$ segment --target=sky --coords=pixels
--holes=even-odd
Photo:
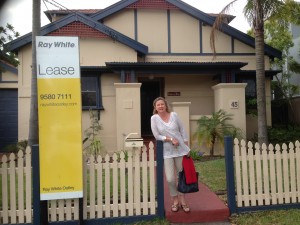
[[[21,36],[31,32],[32,28],[31,22],[32,20],[32,0],[1,0],[0,7],[0,25],[3,26],[9,23],[14,26],[15,30],[19,32]],[[54,3],[56,2],[68,9],[102,9],[107,7],[119,1],[120,0],[51,0],[41,0],[41,25],[43,26],[49,23],[48,19],[43,12],[47,10],[55,10],[60,9],[50,3]],[[219,13],[231,0],[181,0],[186,3],[206,13]],[[238,0],[231,9],[228,13],[237,17],[229,24],[233,27],[245,33],[250,29],[250,27],[245,19],[243,15],[243,8],[248,0]]]

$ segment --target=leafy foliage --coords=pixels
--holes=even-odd
[[[22,140],[20,141],[15,144],[11,144],[4,147],[4,152],[11,152],[16,153],[20,150],[24,151],[28,145],[28,141],[26,140]]]
[[[284,143],[288,145],[291,141],[293,143],[298,140],[299,142],[300,140],[300,126],[296,126],[290,125],[284,126],[276,125],[278,126],[268,127],[268,134],[269,142],[273,144],[273,145],[277,144],[281,145]],[[252,141],[255,142],[257,141],[257,135],[255,135]]]
[[[222,109],[218,111],[213,113],[211,117],[203,116],[197,121],[198,126],[196,131],[194,135],[194,138],[196,138],[200,146],[203,143],[207,144],[206,145],[210,150],[210,155],[213,156],[214,154],[214,147],[216,142],[219,141],[223,144],[223,140],[226,135],[231,135],[231,136],[240,138],[242,135],[242,131],[234,126],[228,123],[228,121],[232,120],[232,115],[227,113],[223,110]]]
[[[100,130],[102,130],[102,127],[100,123],[99,122],[97,114],[99,112],[91,110],[89,110],[90,120],[90,125],[85,131],[84,130],[85,138],[83,141],[83,143],[87,143],[87,145],[84,149],[85,153],[88,155],[93,155],[97,160],[97,155],[101,154],[102,152],[103,147],[101,141],[99,137]]]
[[[292,0],[282,1],[270,1],[272,2],[267,1],[263,2],[268,6],[269,3],[273,4],[273,2],[277,4],[277,9],[274,13],[269,15],[264,18],[264,37],[266,43],[275,48],[282,51],[282,58],[280,59],[275,58],[272,64],[272,68],[283,72],[274,76],[275,81],[272,82],[272,89],[275,94],[275,101],[283,101],[287,102],[292,114],[292,118],[296,117],[295,116],[295,110],[294,110],[290,100],[296,94],[300,92],[299,86],[289,82],[292,76],[296,75],[292,73],[300,74],[300,64],[296,62],[294,58],[289,55],[289,49],[294,46],[293,39],[292,35],[290,31],[290,23],[296,24],[300,24],[300,4]],[[252,0],[247,3],[246,9],[248,8],[247,14],[252,11],[248,10],[253,2]],[[248,31],[248,35],[255,36],[253,28],[252,30]]]
[[[7,44],[6,43],[20,36],[20,34],[19,33],[15,31],[13,26],[9,24],[8,23],[5,27],[1,26],[0,27],[0,60],[2,60],[13,65],[13,66],[17,66],[19,63],[19,61],[18,61],[15,53],[9,51],[8,49],[9,45]],[[0,67],[0,73],[4,69]]]
[[[195,161],[201,160],[201,158],[202,158],[204,153],[198,150],[192,149],[191,149],[190,153],[190,157]]]

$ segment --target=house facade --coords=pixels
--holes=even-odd
[[[98,118],[102,127],[100,134],[105,152],[118,151],[124,149],[124,138],[131,133],[136,133],[145,139],[151,138],[150,119],[153,109],[152,103],[156,97],[163,96],[169,101],[172,107],[181,117],[190,136],[191,146],[197,145],[192,137],[197,125],[197,120],[203,115],[210,115],[221,108],[234,115],[232,123],[243,130],[246,138],[251,138],[257,130],[257,121],[255,117],[246,115],[245,98],[249,96],[256,97],[255,78],[255,43],[253,38],[233,28],[228,23],[233,17],[227,17],[216,37],[216,54],[214,55],[210,45],[210,35],[215,17],[205,13],[179,0],[122,0],[102,10],[88,11],[47,11],[47,15],[52,22],[41,28],[41,36],[79,36],[82,100],[82,123],[83,131],[90,125],[89,116],[89,108],[98,112]],[[16,52],[20,61],[18,68],[17,84],[18,94],[18,140],[23,140],[28,138],[31,83],[31,65],[32,43],[31,34],[27,34],[9,43],[10,50]],[[270,71],[270,59],[281,56],[281,52],[265,44],[266,93],[267,109],[267,123],[271,126],[271,96],[270,83],[276,71]]]

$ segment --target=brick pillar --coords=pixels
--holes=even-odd
[[[117,150],[120,151],[124,149],[124,138],[130,133],[137,133],[139,134],[131,137],[141,137],[141,126],[140,95],[140,91],[141,83],[115,83],[116,93],[116,124]]]
[[[214,91],[215,107],[215,112],[216,112],[221,109],[225,110],[228,114],[233,114],[232,118],[229,122],[236,127],[240,128],[243,131],[244,135],[244,139],[246,136],[246,116],[245,93],[245,88],[247,84],[243,83],[222,83],[211,87]]]
[[[190,108],[191,102],[173,102],[171,103],[173,110],[173,111],[177,113],[180,119],[183,123],[186,132],[187,132],[189,139],[189,144],[191,139],[190,132]]]

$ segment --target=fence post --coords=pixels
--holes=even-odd
[[[48,223],[48,212],[47,201],[41,201],[40,198],[40,176],[39,155],[39,146],[37,145],[33,145],[32,148],[32,166],[33,192],[33,224],[36,225],[47,225]]]
[[[233,138],[230,136],[225,136],[224,140],[225,152],[225,161],[226,173],[227,197],[228,205],[230,212],[230,214],[236,213],[236,205],[235,186],[234,169],[233,150]]]
[[[165,217],[164,206],[164,184],[163,165],[163,142],[161,141],[157,141],[156,144],[156,159],[157,163],[156,168],[157,188],[157,195],[158,211],[157,213],[158,217],[163,218]]]

